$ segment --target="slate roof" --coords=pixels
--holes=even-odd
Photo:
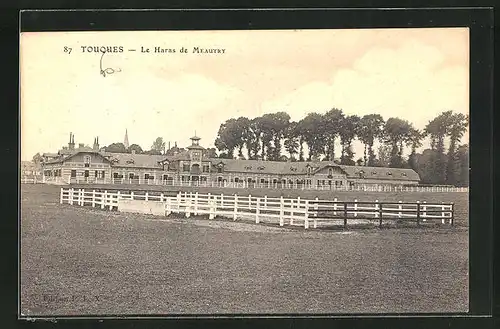
[[[354,166],[339,165],[333,162],[328,161],[306,162],[285,162],[254,160],[245,160],[225,159],[213,158],[211,162],[215,165],[222,162],[224,165],[224,172],[230,172],[247,173],[251,174],[260,173],[264,173],[272,175],[302,175],[307,174],[307,169],[310,165],[312,174],[328,166],[338,167],[344,171],[348,178],[360,178],[360,171],[364,171],[363,178],[368,179],[401,180],[407,180],[420,181],[419,175],[411,169],[391,168],[376,167]]]

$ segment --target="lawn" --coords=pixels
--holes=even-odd
[[[44,185],[23,185],[21,191],[21,313],[25,315],[152,314],[301,313],[453,312],[468,311],[468,231],[466,226],[430,228],[372,229],[342,231],[300,230],[200,218],[179,219],[113,212],[58,204],[59,187]],[[403,196],[423,201],[417,192],[386,197],[399,199]],[[428,197],[427,201],[439,201],[437,195]],[[464,192],[445,196],[463,196]],[[467,216],[461,215],[465,224]]]

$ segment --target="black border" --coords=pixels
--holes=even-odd
[[[492,165],[493,155],[491,141],[492,137],[493,61],[493,12],[487,8],[464,8],[458,9],[373,10],[369,9],[343,10],[339,11],[327,10],[233,10],[229,11],[217,10],[203,10],[145,11],[134,12],[130,11],[70,11],[23,12],[22,31],[91,30],[148,30],[171,29],[175,30],[212,29],[282,29],[345,28],[433,27],[445,27],[466,26],[470,28],[470,78],[471,124],[470,128],[471,162],[471,174],[470,213],[472,217],[482,219],[470,223],[470,313],[478,315],[491,315],[492,311],[492,211]],[[406,327],[420,327],[432,323],[433,327],[462,325],[471,326],[471,321],[480,328],[490,327],[491,319],[485,318],[464,319],[462,316],[452,317],[448,314],[443,317],[428,317],[416,318],[404,314]],[[258,319],[269,325],[273,324],[303,326],[331,323],[331,319],[295,318],[283,319]],[[354,328],[360,323],[374,325],[379,319],[363,318],[359,320],[351,318],[334,319],[335,321]],[[384,326],[393,326],[402,319],[382,317]],[[233,322],[219,318],[215,323],[211,320],[203,320],[208,324],[222,325]],[[167,320],[168,326],[179,323],[190,324],[193,320],[185,320],[174,322]],[[81,324],[95,322],[95,320],[82,320]]]

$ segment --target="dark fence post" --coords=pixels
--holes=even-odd
[[[454,224],[454,204],[452,201],[451,206],[451,219],[450,219],[452,227]]]
[[[347,204],[349,203],[345,202],[344,203],[344,228],[348,227],[347,226]]]
[[[420,224],[420,204],[421,203],[417,202],[417,218],[416,223],[417,221],[417,226],[421,225]]]
[[[382,227],[383,215],[383,203],[379,203],[379,227]]]

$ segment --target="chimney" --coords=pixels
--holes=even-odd
[[[98,137],[95,137],[93,146],[93,150],[95,151],[99,151],[99,148]]]
[[[68,148],[69,150],[73,150],[74,148],[74,134],[73,136],[72,132],[70,132],[70,142],[68,144]]]
[[[79,148],[84,148],[84,143],[79,143],[79,147],[78,145]]]
[[[171,144],[169,140],[168,145],[168,150],[172,149],[171,148]]]

